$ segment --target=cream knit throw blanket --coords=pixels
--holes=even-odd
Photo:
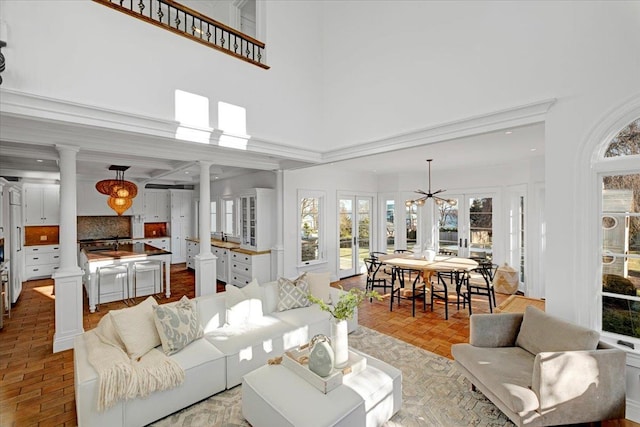
[[[112,406],[119,400],[146,396],[153,392],[169,389],[179,385],[184,381],[185,371],[172,359],[157,349],[153,349],[137,360],[131,360],[124,350],[117,345],[104,343],[94,331],[89,331],[84,334],[90,363],[98,373],[99,388],[97,406],[97,411],[102,411]]]

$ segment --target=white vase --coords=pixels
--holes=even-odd
[[[436,254],[435,250],[431,249],[428,249],[424,251],[424,256],[426,260],[430,262],[434,261]]]
[[[332,345],[334,353],[334,367],[338,368],[342,368],[346,366],[349,358],[348,343],[348,326],[346,320],[338,320],[334,319],[331,323],[332,332]]]

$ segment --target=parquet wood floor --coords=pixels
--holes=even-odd
[[[5,317],[4,327],[0,332],[0,427],[17,426],[76,426],[74,383],[73,350],[52,354],[52,346],[54,330],[54,310],[53,281],[49,279],[25,282],[21,296],[11,313],[11,318]],[[411,301],[402,300],[400,307],[394,306],[393,312],[389,311],[388,295],[383,301],[364,302],[359,309],[359,323],[451,359],[450,344],[468,341],[469,314],[466,310],[457,311],[454,303],[449,305],[449,320],[444,321],[444,305],[436,304],[434,311],[422,312],[420,303],[415,317],[411,317]],[[171,281],[172,297],[161,302],[175,301],[183,296],[194,297],[194,273],[186,268],[185,264],[171,265]],[[102,316],[110,310],[127,307],[121,302],[102,304],[99,312],[89,313],[85,298],[84,317],[85,331],[94,328]],[[347,289],[356,286],[364,289],[365,276],[356,276],[332,284]],[[488,312],[487,298],[479,297],[473,303],[474,312]],[[640,427],[640,425],[626,420],[620,420],[602,424],[611,427]],[[224,284],[218,283],[218,291],[224,291]],[[498,294],[498,304],[507,297]],[[145,298],[137,298],[138,303]]]

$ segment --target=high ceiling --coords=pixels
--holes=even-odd
[[[424,172],[426,168],[425,160],[432,157],[434,170],[454,170],[476,165],[492,166],[544,155],[544,125],[540,123],[441,142],[432,143],[406,149],[330,163],[329,167],[382,174],[391,174],[399,172]],[[77,170],[79,178],[92,179],[110,178],[115,173],[109,170],[109,165],[123,165],[131,167],[125,173],[126,178],[140,183],[172,186],[198,184],[200,168],[196,161],[163,158],[159,153],[151,153],[147,155],[115,153],[106,147],[102,151],[98,149],[82,150],[78,153]],[[59,171],[57,162],[58,154],[54,146],[0,140],[0,175],[34,179],[59,179]],[[310,165],[301,162],[286,164],[278,163],[282,160],[263,154],[241,153],[248,158],[241,166],[232,166],[228,160],[224,164],[212,165],[211,179],[223,179],[258,171],[291,167],[303,167]],[[252,160],[257,164],[255,168],[247,166]]]

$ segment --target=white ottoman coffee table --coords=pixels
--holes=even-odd
[[[244,376],[242,387],[242,412],[246,420],[254,427],[267,426],[298,426],[302,427],[349,426],[378,426],[389,420],[402,406],[402,376],[401,371],[386,363],[359,352],[367,358],[367,368],[360,373],[347,376],[341,385],[325,395],[319,390],[285,366],[279,365],[265,365]]]

